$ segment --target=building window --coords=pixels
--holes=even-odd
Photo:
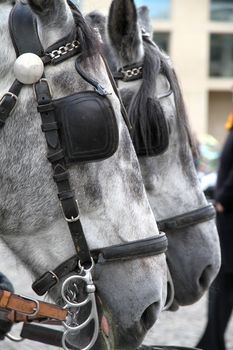
[[[216,21],[222,21],[233,22],[233,0],[211,0],[211,20]]]
[[[215,77],[233,77],[233,34],[211,34],[210,41],[210,76]]]
[[[137,0],[135,1],[137,6],[148,6],[150,10],[151,17],[154,19],[160,19],[165,20],[170,19],[171,15],[171,0]]]
[[[164,51],[169,54],[170,38],[170,34],[167,32],[154,32],[153,35],[153,39],[156,44]]]

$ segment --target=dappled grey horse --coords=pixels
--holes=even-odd
[[[114,93],[103,62],[98,52],[98,41],[91,32],[78,11],[72,12],[66,0],[32,0],[28,1],[36,21],[39,38],[43,48],[42,53],[49,47],[53,48],[52,52],[48,50],[42,56],[46,65],[44,71],[45,76],[38,81],[34,81],[37,72],[26,74],[29,63],[22,58],[16,62],[16,53],[12,41],[15,35],[21,41],[22,47],[27,42],[28,31],[23,38],[19,36],[23,26],[14,28],[14,35],[10,35],[8,24],[14,1],[0,0],[0,30],[1,36],[0,69],[1,122],[0,139],[0,174],[1,178],[0,201],[0,237],[7,245],[37,278],[47,271],[52,270],[75,254],[80,246],[74,247],[67,224],[71,227],[78,222],[82,227],[89,249],[98,253],[101,248],[123,244],[123,253],[128,249],[132,252],[130,241],[144,242],[146,250],[152,236],[153,243],[156,238],[165,237],[159,233],[143,184],[138,162],[126,125],[123,119],[119,101]],[[133,253],[131,259],[123,254],[123,259],[115,260],[114,253],[107,263],[102,254],[101,259],[96,261],[93,277],[100,303],[100,315],[104,315],[110,331],[105,335],[100,331],[98,340],[92,349],[134,350],[142,341],[147,331],[155,322],[164,306],[166,297],[167,269],[164,253],[156,255],[137,257]],[[69,168],[71,188],[75,191],[80,211],[81,225],[78,214],[63,217],[57,196],[57,188],[52,176],[60,186],[67,186],[68,180],[67,174],[60,165],[53,170],[46,157],[47,151],[59,146],[56,138],[58,126],[55,122],[45,123],[43,118],[54,116],[52,103],[61,105],[64,97],[70,95],[76,98],[79,92],[94,92],[92,81],[97,81],[95,96],[99,93],[103,95],[110,111],[114,110],[118,130],[119,146],[112,156],[103,161],[89,163],[71,164]],[[79,48],[82,50],[82,59],[77,62],[74,56],[58,64],[50,65],[50,61],[62,60],[64,56]],[[61,190],[59,196],[63,210],[66,200],[74,199],[73,192]],[[57,284],[50,293],[54,300],[60,299],[61,283]],[[51,162],[56,162],[63,156],[61,151],[47,155]],[[57,276],[51,271],[44,275],[55,283]],[[81,346],[77,339],[72,340],[80,349],[86,345],[84,333]],[[89,78],[89,82],[76,72],[81,69]],[[109,248],[108,253],[119,252],[119,245],[113,251]],[[63,43],[62,52],[55,49]],[[50,105],[46,101],[51,98],[51,93],[53,99]],[[41,117],[43,125],[44,136],[41,130]],[[41,90],[45,89],[46,94],[41,96]],[[15,80],[14,70],[18,80],[12,85]],[[79,268],[89,276],[89,271],[84,270]],[[49,139],[50,132],[56,132]],[[40,102],[38,110],[36,99]]]
[[[218,237],[214,219],[213,210],[208,204],[200,186],[194,165],[192,152],[194,148],[182,97],[175,73],[168,56],[164,53],[153,43],[148,9],[144,6],[137,11],[133,0],[113,0],[108,18],[95,11],[85,16],[92,26],[97,28],[103,41],[102,50],[108,61],[118,85],[121,97],[128,112],[133,129],[132,136],[137,153],[148,197],[158,224],[167,234],[169,243],[167,254],[167,259],[175,288],[175,299],[171,309],[175,309],[180,305],[190,304],[198,300],[208,288],[218,272],[220,264],[220,254]]]

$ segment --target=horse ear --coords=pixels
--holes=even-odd
[[[102,38],[103,37],[105,36],[106,24],[106,17],[101,13],[97,11],[93,11],[89,13],[85,16],[85,18],[86,20],[91,27],[92,28],[94,28],[98,30]]]
[[[137,13],[138,11],[138,19],[140,26],[142,29],[144,31],[149,34],[150,34],[151,38],[153,35],[153,29],[150,17],[150,11],[148,7],[146,6],[141,6],[143,7],[139,7]]]
[[[132,56],[137,52],[139,47],[141,43],[141,32],[139,28],[137,10],[135,4],[133,0],[113,0],[113,1],[110,7],[108,22],[108,32],[110,40],[115,50],[123,56],[122,58],[129,61],[132,61]]]

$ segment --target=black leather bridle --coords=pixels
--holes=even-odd
[[[65,220],[67,223],[73,240],[76,251],[76,256],[63,263],[53,271],[47,272],[33,284],[34,291],[40,295],[44,294],[64,276],[78,268],[78,264],[85,265],[92,264],[93,260],[106,262],[110,261],[130,259],[155,255],[164,253],[167,249],[167,239],[164,233],[149,238],[107,247],[90,251],[85,236],[80,219],[79,209],[76,201],[74,192],[71,187],[69,179],[69,174],[64,157],[64,153],[60,143],[57,124],[54,110],[50,106],[53,101],[48,83],[44,75],[34,86],[35,93],[38,104],[38,111],[40,112],[42,121],[42,129],[44,133],[48,148],[48,152],[47,157],[51,164],[53,169],[53,178],[57,185],[59,197]],[[82,49],[79,42],[74,33],[64,38],[46,50],[42,48],[37,31],[35,19],[28,5],[20,2],[14,6],[10,16],[9,24],[12,40],[17,56],[27,52],[34,53],[40,57],[45,65],[51,64],[55,65],[75,55],[80,54]],[[19,93],[25,84],[15,80],[8,92],[2,98],[0,104],[0,127],[4,126],[7,119],[15,106]],[[98,93],[103,96],[107,95],[106,90],[96,81],[89,78],[79,65],[79,58],[76,59],[76,69],[81,76],[89,83],[93,86]],[[55,145],[54,147],[54,139],[56,139]]]
[[[181,229],[185,228],[205,222],[214,219],[216,215],[215,207],[210,203],[205,206],[189,211],[182,214],[157,221],[158,229],[164,232],[168,231],[171,232]],[[113,73],[113,76],[116,82],[120,81],[127,82],[135,81],[143,79],[143,62],[140,62],[122,67],[118,71]],[[153,46],[157,48],[156,44],[150,39],[150,34],[148,33],[142,28],[142,34],[143,42]],[[171,88],[167,92],[162,95],[156,98],[160,99],[168,97],[172,92]]]

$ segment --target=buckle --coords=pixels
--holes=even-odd
[[[9,96],[15,100],[15,105],[18,99],[18,96],[11,92],[7,92],[1,97],[0,101],[0,105],[5,101],[3,100],[7,97],[5,96]]]
[[[42,82],[45,82],[47,85],[51,99],[52,99],[52,91],[47,79],[45,78],[41,78],[39,81],[34,84],[33,85],[33,91],[35,99],[37,100],[37,96],[35,88],[35,85]]]
[[[30,313],[21,312],[20,310],[21,315],[22,314],[30,317],[35,317],[39,311],[40,308],[39,301],[35,299],[30,297],[26,297],[21,295],[19,295],[19,297],[27,301],[31,301],[35,302],[36,306],[33,309],[34,312]]]
[[[80,214],[79,214],[75,217],[71,216],[71,218],[67,218],[63,209],[62,203],[60,201],[60,205],[62,209],[63,216],[66,222],[71,223],[77,222],[80,218]],[[77,207],[77,212],[78,210],[78,203],[77,199],[75,200]]]

